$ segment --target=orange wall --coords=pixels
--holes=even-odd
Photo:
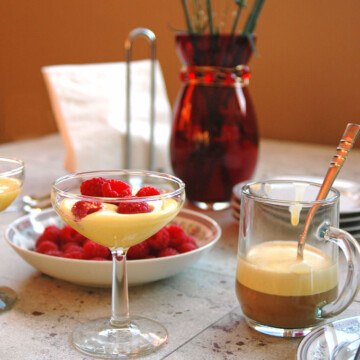
[[[178,72],[181,66],[175,52],[172,28],[183,29],[185,24],[179,0],[19,0],[1,0],[0,5],[1,20],[0,25],[0,143],[37,136],[57,131],[40,69],[44,65],[72,63],[112,62],[124,60],[124,41],[130,31],[137,27],[147,27],[154,31],[157,37],[157,56],[162,66],[170,101],[174,103],[179,87]],[[266,2],[257,27],[259,57],[253,57],[250,64],[253,75],[251,81],[250,88],[258,114],[261,137],[329,144],[336,146],[347,122],[360,122],[360,105],[358,85],[360,81],[360,25],[358,17],[360,13],[360,2],[353,0],[336,1],[318,0],[291,1],[287,0],[272,0]],[[147,57],[149,52],[147,44],[142,38],[134,44],[134,59]]]

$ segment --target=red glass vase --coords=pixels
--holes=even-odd
[[[170,149],[171,161],[174,173],[186,183],[187,199],[197,206],[204,209],[221,209],[229,206],[233,185],[250,179],[256,166],[258,150],[258,131],[256,115],[247,87],[250,75],[247,64],[252,53],[251,44],[246,36],[232,36],[228,34],[214,35],[190,35],[186,33],[177,33],[176,38],[177,51],[184,66],[180,74],[183,84],[175,104]]]

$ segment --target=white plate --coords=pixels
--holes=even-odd
[[[355,224],[357,225],[348,226],[344,226],[340,225],[340,228],[348,232],[353,233],[351,232],[356,232],[360,231],[360,224]]]
[[[343,218],[345,217],[340,217],[340,224],[344,223],[342,224],[357,222],[360,224],[360,216],[352,216],[354,217],[349,217]]]
[[[360,337],[360,316],[357,316],[336,321],[318,328],[314,330],[302,340],[298,348],[297,355],[297,360],[328,360],[332,359],[337,360],[348,360],[353,359],[355,354],[354,350]]]
[[[339,179],[335,181],[333,186],[340,192],[340,216],[343,215],[358,213],[359,216],[360,212],[360,184],[355,182],[344,180]],[[303,180],[322,184],[323,178],[319,177],[305,176],[282,176],[275,179]],[[233,196],[235,200],[240,201],[241,197],[241,192],[242,188],[246,182],[236,184],[233,188]]]
[[[360,184],[352,181],[337,179],[333,185],[340,193],[340,214],[350,214],[360,212]],[[322,184],[323,178],[319,177],[305,176],[292,176],[284,177],[284,176],[277,179],[303,180]]]
[[[52,208],[35,215],[27,215],[20,218],[9,225],[6,231],[6,240],[23,259],[38,270],[50,276],[84,286],[111,287],[112,265],[111,261],[97,261],[70,259],[46,255],[33,251],[36,239],[43,231],[45,227],[51,224],[62,226],[62,221]],[[129,285],[139,285],[170,277],[182,271],[196,261],[211,249],[221,236],[221,227],[209,217],[194,211],[183,209],[172,222],[181,225],[196,241],[199,247],[192,251],[173,256],[149,259],[128,261],[128,279]]]

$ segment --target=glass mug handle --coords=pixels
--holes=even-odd
[[[345,231],[332,226],[327,223],[320,231],[320,238],[335,243],[344,253],[347,263],[347,276],[343,287],[336,300],[328,304],[319,307],[318,310],[317,317],[322,318],[329,318],[337,315],[346,309],[354,299],[360,287],[360,246],[352,235]]]

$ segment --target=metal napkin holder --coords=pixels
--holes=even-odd
[[[130,99],[131,83],[130,69],[131,57],[131,50],[134,40],[139,37],[144,37],[149,41],[150,47],[151,68],[150,72],[151,79],[150,86],[150,134],[149,143],[150,147],[148,165],[148,169],[154,170],[155,152],[154,145],[155,107],[155,62],[156,38],[154,33],[150,30],[146,28],[136,28],[130,32],[125,42],[126,60],[126,153],[125,164],[127,169],[131,169],[132,165],[131,133],[131,103]]]

